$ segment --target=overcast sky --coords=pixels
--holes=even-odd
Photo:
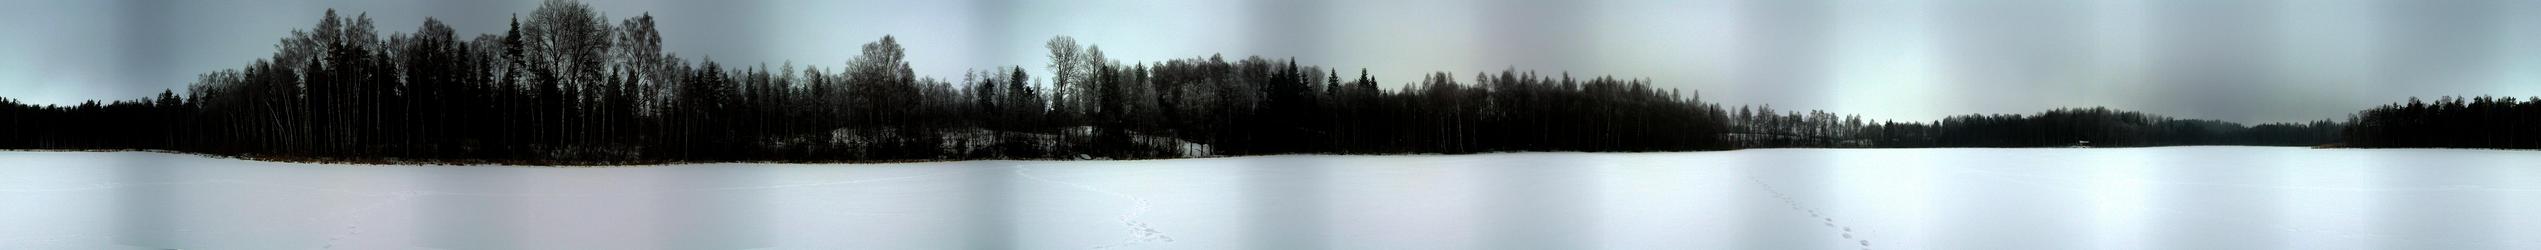
[[[708,56],[727,64],[784,63],[836,68],[856,54],[857,45],[896,34],[919,73],[954,80],[966,69],[1019,65],[1042,71],[1047,56],[1040,44],[1054,35],[1071,35],[1127,63],[1224,54],[1231,59],[1256,54],[1348,69],[1367,68],[1392,88],[1428,72],[1448,71],[1468,82],[1474,73],[1515,67],[1551,74],[1644,78],[1728,105],[1769,103],[1781,110],[1822,109],[1872,118],[1920,121],[1967,113],[2028,113],[2059,107],[2105,106],[2184,117],[2255,123],[2341,118],[2357,110],[2415,96],[2464,95],[2541,96],[2541,1],[2477,0],[2441,1],[2294,0],[2021,1],[1969,0],[1846,1],[1838,0],[1381,1],[1303,0],[1207,1],[593,1],[614,20],[649,12],[658,18],[667,49],[691,60]],[[24,0],[0,9],[0,94],[27,102],[67,104],[89,99],[129,99],[183,87],[199,73],[238,67],[272,54],[274,43],[294,29],[309,29],[329,7],[348,16],[368,12],[382,32],[412,32],[427,15],[453,25],[463,37],[504,30],[508,17],[534,9],[536,1],[410,0],[364,1],[220,1]]]

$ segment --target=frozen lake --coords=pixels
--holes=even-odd
[[[1139,161],[999,161],[850,165],[713,164],[615,168],[435,167],[271,163],[140,152],[0,152],[0,249],[1039,249],[2158,249],[2541,249],[2541,151],[2168,147],[2109,149],[1783,149],[1647,154],[1533,153],[1440,156],[1283,156]]]

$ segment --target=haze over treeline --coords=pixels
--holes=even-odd
[[[188,89],[135,100],[44,107],[0,100],[0,147],[43,149],[155,149],[287,159],[354,160],[403,159],[553,163],[704,161],[811,161],[1171,157],[1303,153],[1462,153],[1516,151],[1673,151],[1771,147],[2021,147],[2070,146],[2285,145],[2541,148],[2541,133],[2509,133],[2541,125],[2541,103],[2510,98],[2444,99],[2430,106],[2414,100],[2339,120],[2253,126],[2096,108],[2060,109],[2029,115],[1966,115],[1930,122],[1871,121],[1824,111],[1777,111],[1768,106],[1727,107],[1703,101],[1698,92],[1653,88],[1648,80],[1509,70],[1471,74],[1432,72],[1417,82],[1381,83],[1365,72],[1299,64],[1288,58],[1204,56],[1133,64],[1106,57],[1101,47],[1063,36],[1040,42],[1048,49],[1049,64],[975,69],[958,78],[915,75],[908,65],[905,47],[892,37],[837,49],[862,51],[846,65],[729,64],[662,51],[663,38],[650,14],[614,20],[577,1],[549,1],[511,21],[510,30],[468,38],[431,18],[410,32],[380,30],[367,15],[344,16],[330,10],[311,28],[284,38],[272,56],[232,69],[202,74]],[[1044,68],[1055,75],[1033,76],[1025,67]]]

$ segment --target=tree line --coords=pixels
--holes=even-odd
[[[189,119],[194,115],[183,98],[170,91],[164,91],[156,97],[106,102],[90,101],[71,106],[33,105],[6,98],[0,98],[0,148],[11,149],[170,149],[186,136],[195,132],[193,127],[171,121]]]
[[[2468,98],[2444,96],[2431,103],[2413,97],[2403,103],[2394,103],[2368,109],[2351,116],[2352,125],[2343,131],[2346,145],[2356,147],[2453,148],[2498,148],[2531,149],[2541,148],[2541,97],[2526,98],[2481,96]]]
[[[1804,113],[1795,111],[1777,115],[1770,105],[1739,107],[1730,122],[1732,143],[1744,148],[1769,147],[1844,147],[1867,148],[1976,147],[2066,147],[2070,146],[2123,147],[2204,145],[2315,146],[2337,143],[2346,123],[2324,120],[2302,123],[2274,123],[2251,126],[2215,120],[2183,119],[2101,107],[2056,109],[2034,114],[1975,114],[1951,116],[1932,122],[1867,121],[1855,116],[1840,116],[1834,113],[1814,110]]]
[[[1049,40],[1051,76],[1036,79],[1019,66],[972,71],[956,81],[919,76],[909,68],[904,47],[889,35],[856,48],[863,53],[839,68],[768,64],[729,66],[708,58],[691,60],[661,49],[662,38],[649,14],[614,20],[577,1],[550,0],[524,16],[514,17],[508,30],[464,39],[440,20],[428,18],[415,31],[381,35],[367,14],[345,17],[329,9],[310,30],[297,30],[278,42],[274,55],[237,68],[202,74],[180,97],[173,89],[151,99],[61,107],[2,101],[0,146],[16,148],[91,149],[158,149],[284,159],[343,160],[410,159],[563,163],[1088,158],[1128,158],[1301,153],[1456,153],[1533,150],[1630,151],[1726,149],[1715,137],[1725,111],[1688,94],[1652,88],[1646,80],[1558,77],[1512,70],[1475,76],[1468,85],[1444,72],[1398,88],[1382,88],[1364,71],[1346,82],[1337,69],[1298,64],[1294,59],[1199,57],[1151,63],[1124,63],[1105,57],[1100,47],[1062,36]]]
[[[314,26],[280,39],[272,56],[232,69],[201,74],[185,91],[167,90],[152,98],[61,106],[27,104],[0,98],[0,149],[155,149],[280,159],[486,161],[544,163],[1112,158],[1141,158],[1308,153],[1368,154],[1530,151],[1674,151],[1772,147],[2038,147],[2222,145],[2539,148],[2541,100],[2444,98],[2431,105],[2411,101],[2363,111],[2348,120],[2246,125],[2096,108],[2059,109],[2033,114],[1960,115],[1929,122],[1874,121],[1823,111],[1776,111],[1770,105],[1727,108],[1677,90],[1653,88],[1648,80],[1544,74],[1509,69],[1462,78],[1447,71],[1423,75],[1419,81],[1384,87],[1363,69],[1345,78],[1343,70],[1257,56],[1233,59],[1217,55],[1128,64],[1106,57],[1100,47],[1063,36],[1048,40],[1050,76],[1034,77],[1022,65],[970,70],[959,79],[940,79],[913,74],[902,45],[890,35],[857,47],[861,54],[843,65],[726,65],[710,58],[689,59],[665,50],[650,13],[614,20],[580,2],[548,0],[525,16],[514,17],[508,30],[463,38],[439,20],[428,18],[414,31],[381,35],[366,14],[344,17],[329,9]]]

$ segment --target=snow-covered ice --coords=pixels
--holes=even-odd
[[[2169,147],[2068,149],[1780,149],[1677,153],[1524,153],[1435,156],[1282,156],[1130,161],[976,161],[929,163],[815,165],[715,164],[609,168],[388,166],[270,163],[144,152],[0,152],[0,249],[1317,249],[2541,249],[2541,152],[2531,151],[2410,149],[2318,149],[2259,147]]]

